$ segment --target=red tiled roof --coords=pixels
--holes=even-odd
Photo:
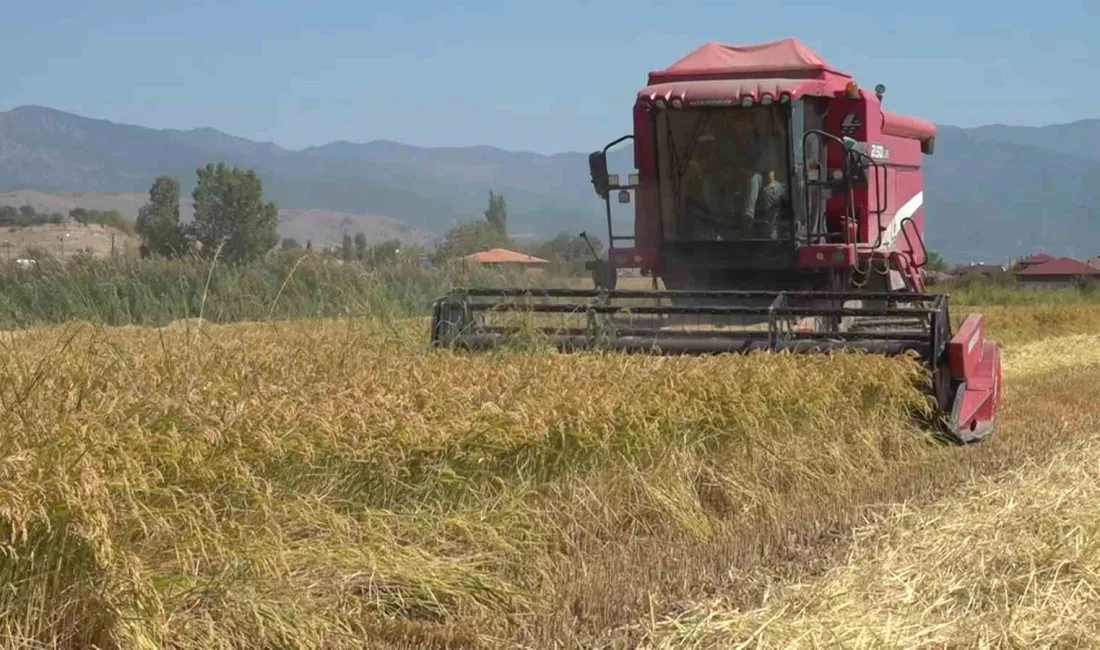
[[[1039,276],[1095,276],[1100,275],[1100,270],[1085,263],[1072,258],[1060,257],[1042,263],[1036,264],[1020,271],[1017,275],[1034,277]]]
[[[1044,253],[1040,253],[1021,259],[1018,263],[1031,265],[1036,264],[1041,264],[1056,259],[1049,255]]]
[[[548,264],[547,260],[535,257],[525,254],[501,248],[496,248],[468,255],[465,259],[478,263],[508,263],[531,264]]]

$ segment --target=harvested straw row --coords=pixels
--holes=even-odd
[[[100,330],[84,324],[6,336],[0,362],[0,509],[5,551],[0,561],[0,632],[17,644],[188,647],[359,647],[365,637],[403,643],[477,643],[505,637],[541,643],[634,621],[658,589],[671,601],[707,588],[729,588],[731,564],[764,560],[796,536],[816,533],[852,504],[871,497],[886,478],[927,466],[944,452],[913,431],[907,415],[924,407],[921,368],[909,360],[850,355],[808,358],[766,356],[690,359],[512,353],[470,357],[421,350],[422,331],[373,323],[302,322],[222,327]]]
[[[1009,369],[1017,384],[998,441],[969,460],[979,478],[961,493],[933,504],[894,506],[852,536],[849,555],[821,577],[794,581],[774,591],[764,602],[752,607],[722,599],[701,603],[667,619],[646,624],[645,647],[1075,647],[1092,644],[1100,629],[1100,531],[1092,505],[1100,496],[1100,441],[1094,436],[1100,421],[1100,340],[1093,336],[1032,343],[1014,352]]]

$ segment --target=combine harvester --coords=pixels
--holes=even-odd
[[[750,46],[705,44],[665,70],[650,73],[648,85],[636,95],[632,132],[589,156],[592,184],[606,204],[610,246],[607,259],[590,263],[595,289],[459,289],[435,301],[431,338],[434,345],[485,350],[532,326],[562,350],[612,349],[670,354],[776,351],[815,353],[852,349],[890,355],[917,353],[931,372],[930,387],[947,434],[960,444],[978,440],[992,433],[1002,392],[1001,346],[985,338],[983,315],[970,314],[953,334],[946,295],[926,293],[922,154],[933,154],[936,130],[932,123],[882,110],[883,86],[870,93],[795,39]],[[608,150],[632,140],[634,170],[625,184],[608,171]],[[614,233],[610,198],[613,190],[621,204],[636,200],[633,234]],[[618,270],[630,268],[653,278],[653,290],[616,290]]]

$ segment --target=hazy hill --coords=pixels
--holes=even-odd
[[[90,119],[43,107],[27,106],[0,114],[0,192],[26,188],[46,191],[131,193],[146,191],[157,174],[175,174],[188,191],[198,166],[215,160],[254,168],[264,180],[266,194],[287,209],[318,209],[382,215],[425,229],[443,231],[454,221],[481,217],[490,190],[507,190],[511,221],[518,231],[537,231],[542,224],[555,223],[565,230],[579,230],[595,212],[594,202],[563,201],[551,192],[558,187],[572,188],[571,178],[553,180],[556,175],[578,175],[572,167],[557,158],[502,152],[490,157],[488,149],[424,150],[383,142],[355,145],[333,144],[297,152],[224,134],[212,129],[160,130]],[[583,165],[578,177],[585,179]]]
[[[405,243],[432,246],[439,238],[431,232],[381,215],[349,213],[320,209],[302,210],[279,208],[279,236],[294,238],[303,245],[310,240],[317,246],[340,244],[344,233],[353,234],[362,232],[372,241],[398,239]],[[25,189],[0,194],[0,205],[20,206],[29,204],[39,212],[68,214],[75,207],[98,210],[116,210],[129,220],[135,220],[139,209],[147,200],[147,195],[140,193],[51,193]],[[186,222],[192,220],[193,206],[189,195],[181,199],[181,219]]]
[[[1100,254],[1100,192],[1100,162],[1053,152],[1043,148],[993,140],[988,136],[945,126],[938,138],[936,153],[927,159],[926,202],[930,245],[961,259],[992,259],[1039,250],[1082,257]]]
[[[970,133],[978,137],[999,142],[1006,142],[1050,150],[1063,156],[1100,160],[1100,118],[1077,121],[1066,124],[1059,124],[1041,127],[1024,127],[1000,125],[991,125],[971,129]]]
[[[480,218],[490,189],[505,192],[513,232],[546,236],[585,229],[602,234],[606,230],[588,180],[586,153],[566,153],[550,156],[485,147],[421,148],[388,141],[364,143],[337,142],[297,151],[228,135],[212,129],[158,130],[89,119],[42,107],[24,107],[0,114],[0,192],[28,188],[49,192],[144,193],[157,173],[175,174],[189,191],[196,166],[218,160],[255,168],[265,180],[265,192],[276,201],[290,220],[317,224],[315,232],[333,232],[347,215],[371,215],[380,233],[405,228],[442,233],[455,220]],[[995,259],[1039,250],[1081,256],[1100,253],[1100,133],[1100,119],[1037,128],[994,125],[972,129],[942,127],[935,156],[927,158],[928,245],[955,259]],[[628,146],[613,155],[613,171],[626,172],[630,162]]]

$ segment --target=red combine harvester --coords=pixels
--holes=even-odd
[[[563,350],[610,349],[678,354],[766,351],[819,352],[854,349],[883,354],[917,353],[931,371],[931,389],[947,433],[958,442],[974,442],[992,432],[1002,392],[1001,346],[985,338],[983,316],[972,313],[953,334],[946,295],[926,293],[922,156],[934,152],[935,125],[882,109],[883,85],[870,93],[795,39],[750,46],[706,44],[664,70],[651,73],[633,108],[633,132],[589,156],[592,183],[606,206],[610,245],[607,259],[591,262],[595,289],[458,289],[435,302],[431,340],[438,346],[490,349],[520,330],[538,329]],[[626,183],[608,172],[607,154],[615,145],[632,140],[634,169]],[[611,193],[623,204],[635,199],[634,233],[613,232]],[[654,290],[617,290],[618,270],[631,268],[653,278]]]

